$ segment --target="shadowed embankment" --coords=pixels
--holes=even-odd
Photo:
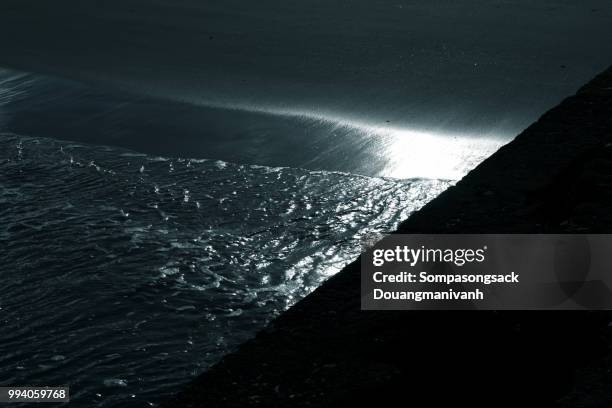
[[[288,407],[383,406],[398,399],[407,405],[425,406],[448,400],[493,406],[523,404],[527,406],[550,406],[570,392],[564,401],[572,406],[596,404],[594,390],[587,399],[576,383],[597,391],[606,399],[605,378],[596,373],[605,372],[607,341],[607,315],[597,312],[383,312],[360,310],[360,276],[358,259],[270,324],[266,329],[193,382],[164,407]],[[612,233],[612,69],[608,69],[536,122],[452,187],[401,224],[398,233]],[[576,370],[586,366],[580,373],[579,382],[574,381]]]

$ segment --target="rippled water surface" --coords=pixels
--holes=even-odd
[[[612,19],[609,0],[486,1],[478,0],[394,1],[242,1],[65,0],[61,1],[0,1],[0,374],[0,385],[70,385],[73,407],[151,407],[196,376],[357,256],[363,235],[385,232],[452,184],[441,179],[458,179],[609,63]]]
[[[251,336],[269,320],[315,288],[321,282],[358,254],[360,236],[390,230],[402,219],[450,185],[448,181],[384,179],[321,171],[241,165],[212,160],[195,160],[155,157],[116,148],[81,145],[50,139],[0,133],[0,244],[2,248],[0,309],[3,329],[0,333],[0,378],[3,384],[70,384],[73,406],[151,406],[202,371],[236,345]]]

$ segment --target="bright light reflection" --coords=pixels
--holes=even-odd
[[[454,133],[441,133],[424,131],[386,126],[374,126],[364,121],[356,121],[337,115],[312,111],[304,111],[285,109],[268,109],[251,107],[247,110],[263,112],[270,114],[289,116],[326,123],[336,129],[351,129],[366,136],[364,142],[371,142],[376,147],[371,153],[376,160],[381,160],[385,163],[383,172],[379,176],[403,179],[416,178],[459,180],[480,163],[509,141],[508,135],[492,136],[479,136],[470,134]]]
[[[397,129],[382,129],[377,132],[381,138],[380,153],[388,163],[385,169],[385,176],[397,178],[423,178],[457,180],[461,178],[505,143],[505,141],[491,138],[464,136],[440,135]]]
[[[510,141],[509,135],[492,135],[480,136],[457,133],[443,133],[382,126],[376,127],[365,121],[354,120],[324,110],[291,108],[274,106],[268,107],[256,104],[209,101],[199,98],[190,101],[195,104],[276,115],[287,116],[329,124],[332,129],[351,129],[367,137],[365,143],[372,142],[376,147],[372,154],[376,160],[382,160],[386,163],[383,171],[379,176],[404,179],[416,178],[456,180],[460,179],[503,145]]]

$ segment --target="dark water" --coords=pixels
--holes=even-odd
[[[268,112],[274,114],[287,113],[369,126],[391,126],[434,133],[489,135],[509,140],[540,115],[612,63],[612,5],[609,0],[331,0],[257,0],[133,0],[111,1],[89,0],[3,0],[0,4],[0,65],[72,78],[190,103]]]
[[[362,236],[385,232],[453,183],[544,112],[599,72],[612,61],[612,9],[609,1],[527,0],[344,1],[130,0],[112,2],[92,0],[3,0],[0,4],[0,65],[12,68],[0,70],[0,254],[0,385],[71,385],[72,406],[151,407],[197,375],[356,256]]]
[[[449,186],[449,181],[419,179],[397,180],[332,172],[228,163],[218,160],[161,157],[113,147],[99,147],[61,140],[61,134],[49,132],[55,139],[0,132],[0,245],[2,249],[0,306],[2,327],[0,334],[0,382],[4,384],[70,384],[73,399],[70,406],[151,406],[202,371],[328,277],[357,255],[363,234],[389,231],[410,213]],[[23,88],[6,85],[0,97],[4,126],[12,123],[9,116]]]
[[[206,106],[105,89],[101,86],[93,87],[74,81],[4,69],[0,71],[0,91],[3,103],[4,127],[18,134],[46,137],[50,135],[63,139],[94,144],[118,146],[154,155],[200,158],[211,158],[239,163],[304,168],[315,170],[339,171],[371,176],[388,176],[398,178],[424,177],[429,178],[458,179],[506,141],[490,135],[427,132],[401,128],[333,120],[329,118],[223,108]]]

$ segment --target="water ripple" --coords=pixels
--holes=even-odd
[[[74,406],[148,406],[175,390],[264,326],[266,322],[311,291],[357,255],[362,237],[391,230],[397,223],[450,185],[439,180],[394,180],[320,171],[242,165],[212,160],[152,157],[116,148],[85,146],[61,141],[2,133],[0,139],[0,236],[3,257],[0,274],[4,286],[0,299],[2,330],[0,334],[0,384],[70,384]]]

